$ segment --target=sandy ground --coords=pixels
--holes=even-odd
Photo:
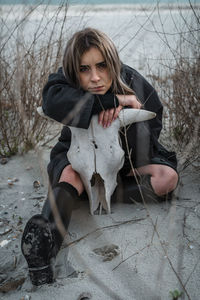
[[[142,204],[112,204],[112,215],[90,216],[88,202],[81,201],[74,212],[69,230],[70,234],[58,256],[55,264],[56,282],[51,285],[46,285],[39,288],[32,288],[27,275],[27,265],[20,251],[20,242],[23,229],[28,219],[34,214],[40,212],[46,196],[47,188],[46,166],[49,158],[49,148],[43,148],[38,151],[31,151],[23,156],[17,156],[10,158],[6,164],[0,165],[0,299],[32,299],[36,300],[57,299],[77,300],[82,292],[90,293],[93,299],[154,300],[158,299],[163,300],[171,299],[169,292],[177,289],[183,292],[182,299],[200,300],[199,280],[200,276],[200,246],[199,242],[200,234],[200,209],[199,200],[200,190],[199,169],[191,165],[181,173],[179,186],[172,201],[158,204],[148,203],[146,207]],[[162,30],[161,23],[169,32],[173,32],[173,27],[181,22],[180,17],[175,24],[170,15],[176,18],[178,11],[162,11],[162,23],[159,14],[153,14],[150,19],[146,21],[151,12],[133,11],[97,11],[85,15],[84,19],[80,22],[77,12],[71,12],[72,31],[86,25],[91,25],[99,28],[110,34],[117,44],[121,56],[126,63],[136,67],[141,72],[146,74],[153,68],[158,67],[160,54],[170,58],[170,52],[166,44],[155,32],[155,28]],[[174,46],[175,36],[168,35],[170,45]],[[128,38],[134,38],[125,46]],[[99,252],[94,250],[100,248]]]
[[[79,295],[83,292],[91,293],[93,299],[170,299],[169,292],[177,289],[184,292],[185,299],[200,299],[199,284],[200,267],[199,263],[200,211],[199,196],[200,192],[199,183],[199,172],[194,168],[188,168],[181,175],[180,184],[173,201],[156,204],[148,203],[145,209],[144,204],[112,204],[112,215],[90,216],[88,201],[80,201],[74,212],[69,230],[70,234],[58,256],[55,266],[57,280],[55,284],[33,289],[27,276],[27,265],[20,251],[20,241],[23,229],[28,219],[35,213],[39,213],[44,202],[47,188],[46,178],[42,174],[48,159],[49,148],[39,152],[30,151],[27,155],[10,158],[6,165],[1,165],[0,183],[0,291],[8,292],[0,294],[1,299],[30,299],[72,299],[77,300]],[[104,249],[95,254],[94,249],[100,248],[108,246],[108,255]],[[34,181],[39,181],[40,185],[34,187]],[[65,246],[70,243],[69,247]]]

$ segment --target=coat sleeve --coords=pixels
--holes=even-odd
[[[138,98],[144,106],[145,109],[156,113],[156,117],[148,122],[149,123],[151,132],[153,136],[157,139],[159,138],[161,130],[162,130],[162,120],[163,106],[160,100],[156,91],[146,79],[139,73],[137,71],[126,65],[125,66],[124,64],[122,73],[124,74],[125,80],[127,83],[133,90]]]
[[[95,95],[85,91],[81,89],[76,89],[69,85],[63,73],[62,68],[60,68],[57,73],[50,74],[48,81],[44,87],[42,95],[43,99],[42,105],[44,113],[48,116],[65,125],[77,127],[82,128],[88,128],[90,123],[91,118],[93,114],[97,114],[104,109],[112,108],[119,105],[117,98],[114,98],[114,93],[108,92],[104,95]]]

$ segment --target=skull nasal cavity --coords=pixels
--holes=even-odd
[[[92,142],[94,145],[97,150],[98,148],[98,147],[94,140]]]

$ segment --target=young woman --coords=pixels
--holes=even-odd
[[[125,152],[125,164],[119,172],[125,184],[125,197],[133,196],[137,194],[133,179],[133,172],[129,157],[129,150],[131,154],[131,161],[140,179],[140,184],[143,191],[150,191],[151,197],[158,198],[164,197],[175,189],[178,181],[178,176],[176,170],[176,157],[174,152],[169,152],[159,144],[158,140],[162,126],[162,112],[163,108],[155,90],[137,71],[128,66],[121,63],[115,46],[108,36],[96,29],[87,28],[82,31],[76,32],[68,42],[63,57],[63,65],[56,74],[51,74],[48,81],[43,90],[43,110],[46,115],[66,125],[88,129],[92,115],[98,114],[99,123],[106,129],[117,117],[122,107],[127,107],[139,109],[144,108],[157,114],[151,121],[134,124],[125,129],[128,143],[128,148],[123,132],[121,133],[122,145]],[[68,127],[64,126],[58,142],[52,150],[48,167],[50,186],[49,193],[41,214],[32,217],[26,225],[22,239],[22,251],[28,263],[30,277],[33,284],[38,285],[53,282],[53,273],[50,263],[51,258],[56,256],[60,248],[63,238],[67,231],[74,203],[84,190],[84,186],[78,173],[74,171],[67,158],[67,152],[70,146],[71,135]]]

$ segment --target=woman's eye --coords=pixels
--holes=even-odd
[[[99,63],[98,66],[100,69],[103,69],[107,67],[106,62],[101,62],[103,63]]]
[[[80,68],[80,72],[85,72],[89,70],[90,69],[86,66],[81,66]]]

